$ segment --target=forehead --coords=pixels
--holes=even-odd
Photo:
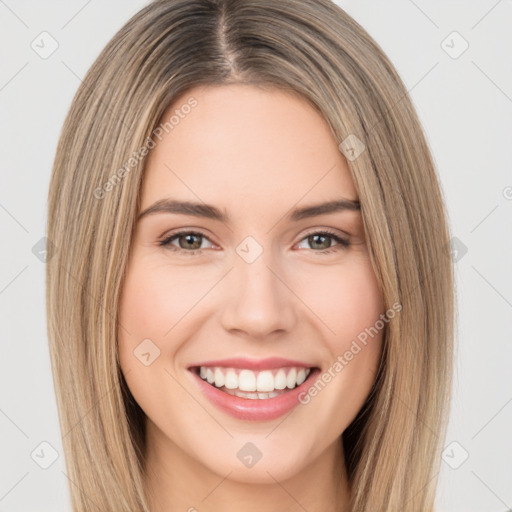
[[[196,87],[175,100],[167,109],[161,120],[162,125],[167,122],[167,130],[160,130],[160,138],[152,137],[156,144],[148,155],[143,183],[141,209],[168,195],[182,199],[199,200],[248,209],[290,207],[300,201],[329,200],[340,198],[358,199],[348,166],[326,121],[307,101],[297,95],[275,89],[261,89],[254,86],[237,85]]]

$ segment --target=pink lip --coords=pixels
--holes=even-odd
[[[189,366],[189,369],[202,366],[207,367],[220,367],[256,370],[268,370],[286,367],[297,367],[312,368],[314,365],[288,359],[273,357],[272,358],[260,359],[260,360],[241,358],[234,358],[202,362],[197,363]]]
[[[315,368],[301,385],[277,397],[266,399],[248,399],[234,396],[219,390],[205,381],[192,369],[191,372],[200,389],[204,394],[213,404],[224,412],[238,419],[254,421],[267,421],[275,419],[287,413],[300,404],[299,395],[310,387],[315,378],[320,374],[320,368]],[[231,366],[234,360],[230,360],[228,367],[238,367],[236,366]],[[306,366],[294,364],[291,366]],[[265,364],[269,365],[267,359]],[[223,366],[219,364],[214,364],[217,366]],[[273,367],[266,366],[265,369]],[[207,366],[203,364],[201,366]]]

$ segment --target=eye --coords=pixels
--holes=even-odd
[[[328,230],[323,230],[310,233],[298,243],[306,241],[314,251],[320,254],[325,254],[332,253],[340,249],[345,249],[350,246],[350,242],[347,240]],[[336,243],[335,245],[331,244],[333,239]]]
[[[209,240],[206,236],[199,232],[189,231],[180,231],[169,236],[159,242],[159,246],[164,246],[169,248],[169,249],[188,254],[194,254],[205,248],[202,244],[202,241]],[[178,246],[172,244],[176,239],[178,242]]]
[[[192,255],[200,252],[207,247],[203,247],[202,241],[209,240],[203,233],[192,231],[181,231],[172,234],[159,242],[159,245],[184,254]],[[323,230],[310,233],[299,242],[299,244],[306,240],[314,252],[321,254],[333,253],[339,249],[346,249],[351,245],[349,241],[328,230]],[[178,246],[172,243],[178,241]],[[332,241],[337,242],[333,245]]]

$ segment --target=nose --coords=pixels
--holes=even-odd
[[[291,330],[296,323],[295,296],[288,286],[284,277],[275,264],[267,265],[264,253],[250,264],[235,254],[234,267],[229,274],[226,285],[228,289],[221,316],[221,321],[224,329],[233,332],[243,333],[248,337],[261,340],[274,334],[278,335]]]

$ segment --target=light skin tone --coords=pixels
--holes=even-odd
[[[337,512],[348,510],[349,490],[340,436],[360,410],[376,378],[383,333],[376,334],[307,405],[299,404],[290,413],[274,420],[254,421],[237,419],[217,408],[201,391],[188,367],[193,363],[235,357],[258,359],[280,357],[306,362],[326,372],[351,346],[358,334],[374,324],[384,310],[382,296],[369,258],[360,210],[345,209],[292,221],[290,214],[294,209],[333,201],[358,199],[348,166],[324,118],[301,97],[273,89],[266,90],[246,85],[196,87],[170,105],[164,120],[192,96],[199,102],[149,153],[141,193],[140,213],[164,198],[213,205],[229,217],[227,221],[162,211],[145,215],[137,222],[121,297],[119,338],[120,363],[131,392],[147,416],[147,486],[153,511],[183,510],[216,512],[277,510]],[[148,367],[133,352],[144,339],[150,339],[161,353]],[[247,442],[253,443],[263,455],[253,467],[246,467],[236,455]],[[236,249],[250,235],[262,249],[261,255],[249,264]],[[203,236],[176,236],[164,247],[158,243],[178,231],[198,232]],[[326,230],[351,243],[348,247],[329,235]]]

